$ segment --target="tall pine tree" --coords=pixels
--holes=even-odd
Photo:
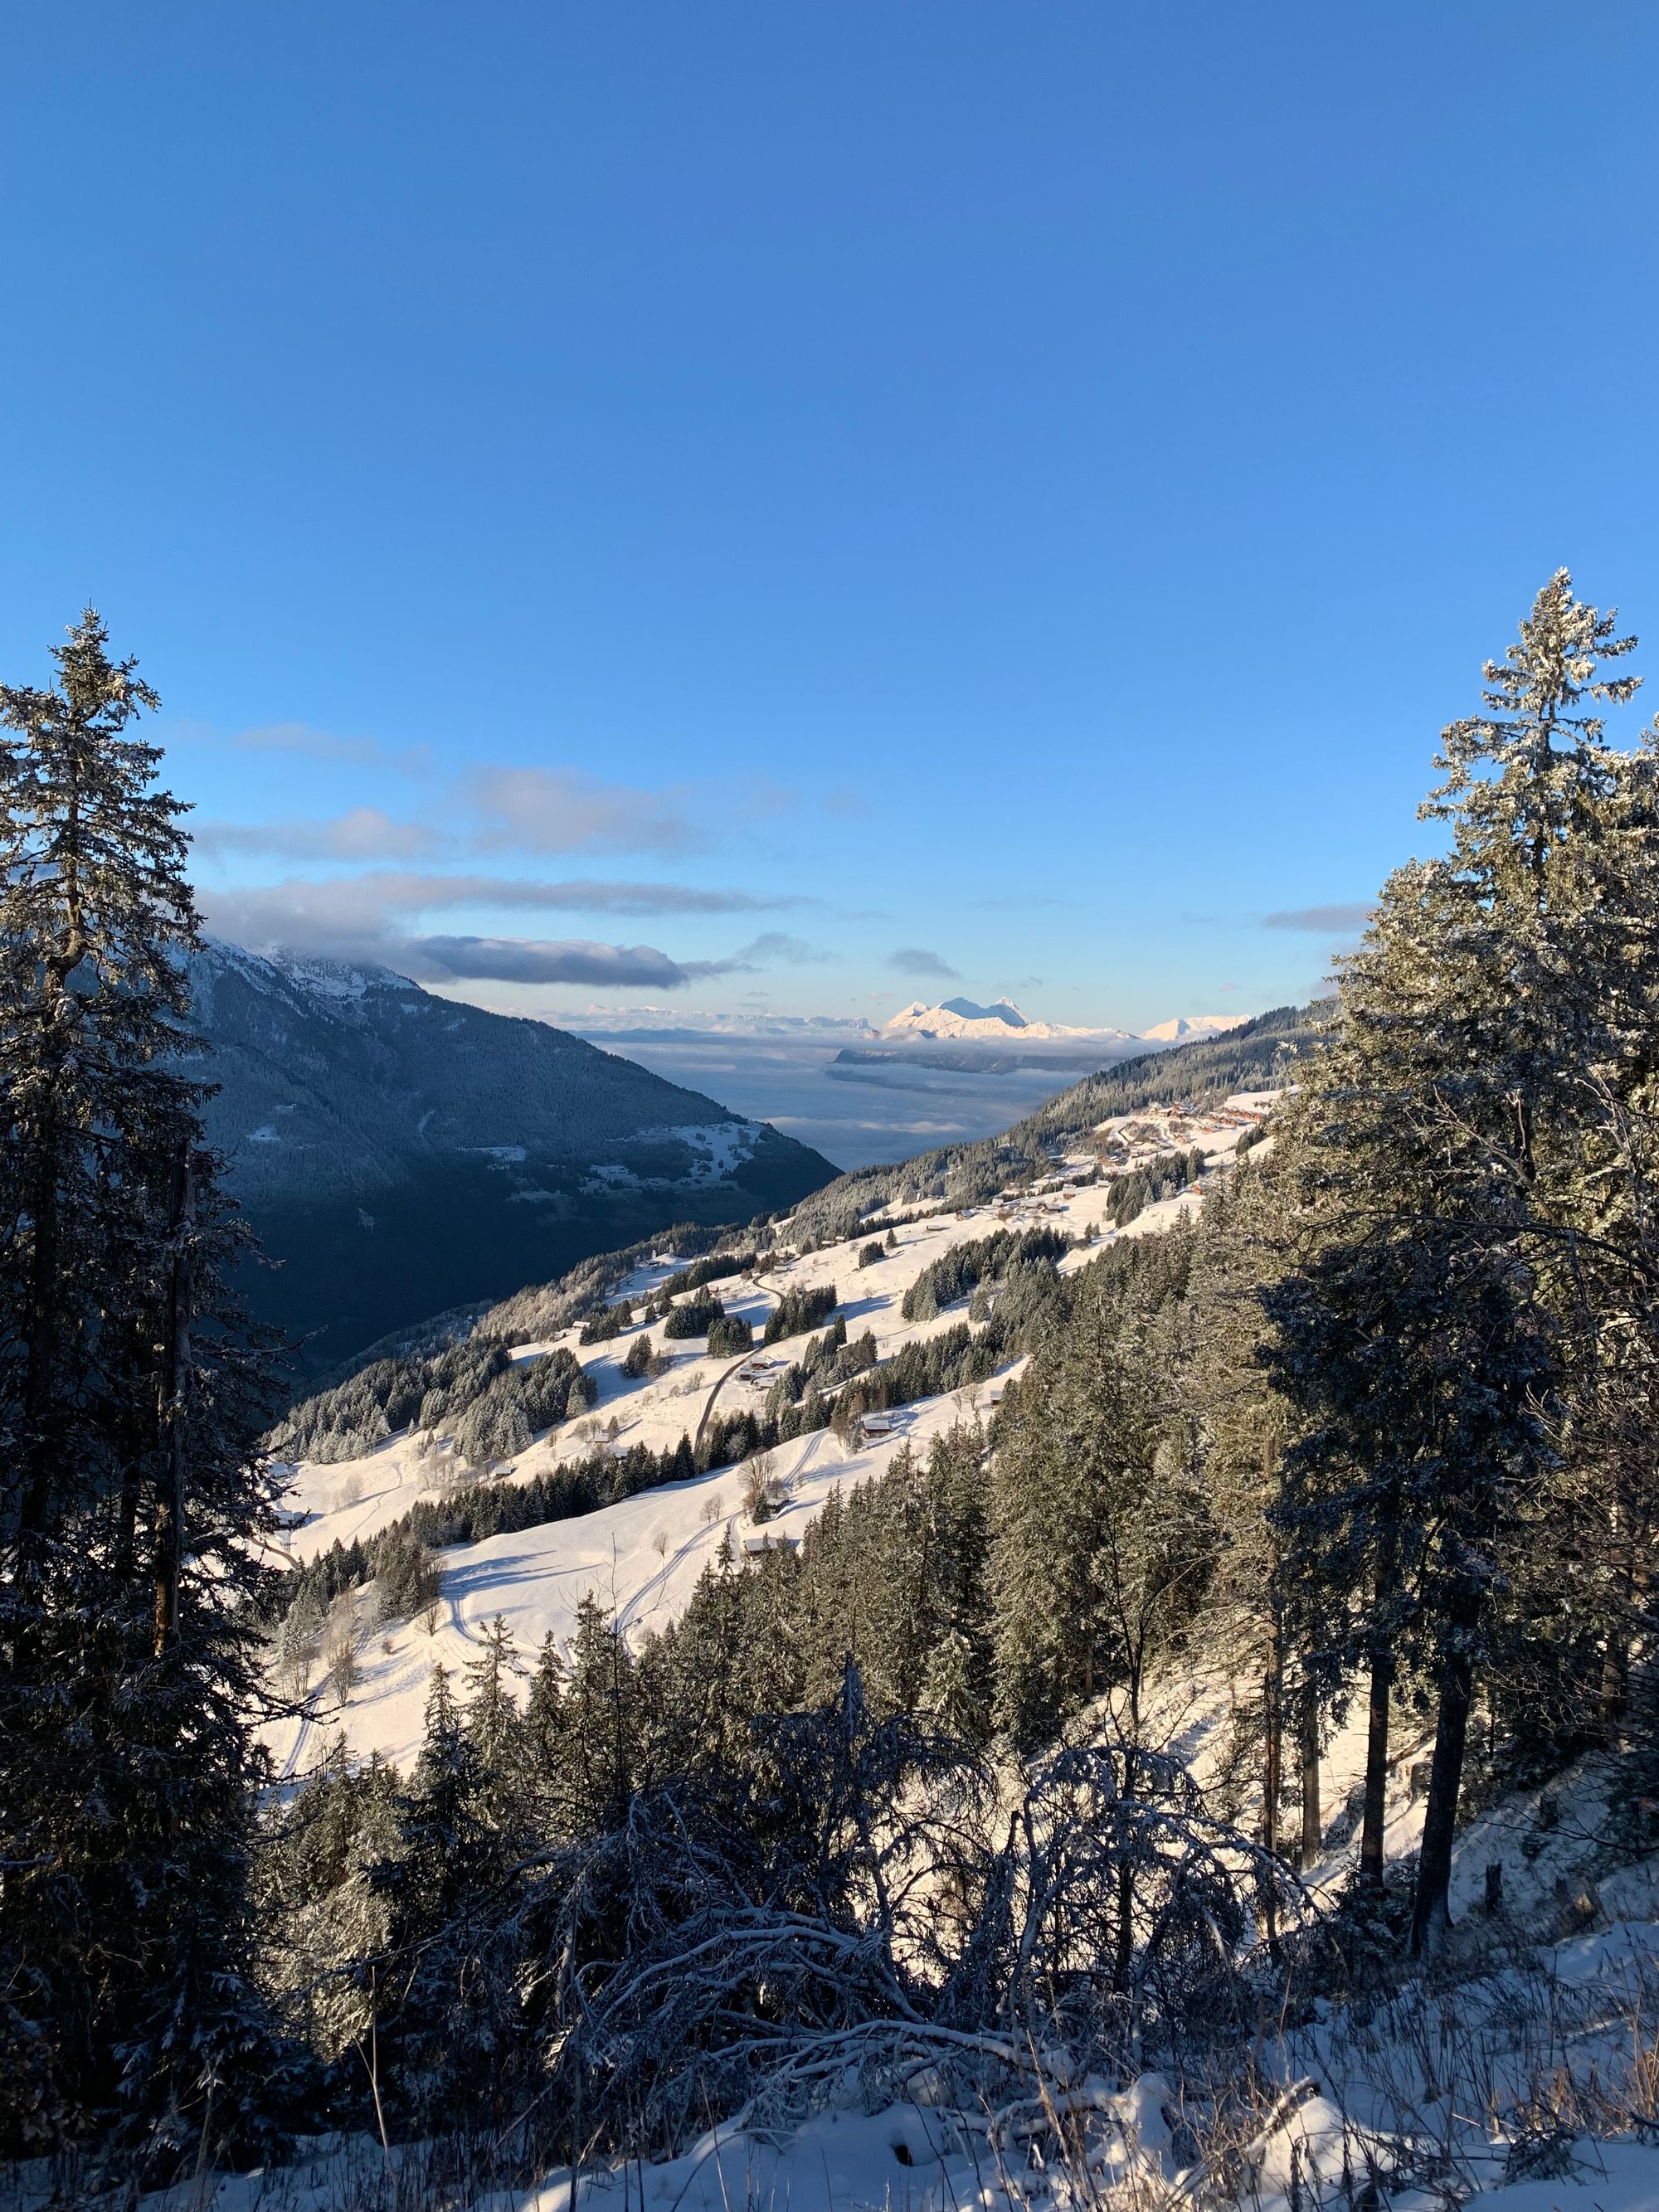
[[[0,685],[0,2033],[19,2063],[0,2068],[0,2140],[15,2148],[120,2134],[162,2160],[187,2154],[204,2124],[222,2140],[254,2130],[263,2076],[278,2075],[246,1976],[252,1943],[246,1892],[246,1820],[258,1764],[246,1729],[256,1674],[248,1599],[271,1500],[255,1445],[269,1414],[264,1359],[242,1328],[225,1278],[243,1243],[201,1132],[204,1086],[186,1075],[187,957],[198,940],[177,802],[155,784],[161,754],[131,727],[157,700],[89,609],[60,648],[48,688]]]
[[[1636,681],[1609,668],[1632,649],[1612,618],[1577,601],[1565,571],[1546,585],[1503,663],[1487,663],[1482,709],[1443,732],[1443,783],[1423,810],[1449,827],[1450,852],[1391,877],[1365,944],[1344,973],[1338,1034],[1286,1121],[1301,1204],[1318,1224],[1305,1262],[1273,1294],[1275,1378],[1310,1423],[1295,1468],[1285,1571],[1304,1593],[1322,1579],[1372,1652],[1393,1655],[1402,1635],[1437,1694],[1437,1727],[1412,1934],[1421,1948],[1443,1929],[1474,1678],[1506,1653],[1546,1666],[1549,1641],[1514,1633],[1515,1571],[1541,1528],[1572,1512],[1610,1537],[1607,1570],[1616,1581],[1622,1538],[1651,1516],[1606,1508],[1583,1452],[1613,1374],[1650,1373],[1659,1339],[1649,1192],[1656,1153],[1653,1039],[1659,1007],[1656,946],[1654,755],[1613,752],[1597,708],[1629,701]],[[1602,1425],[1612,1458],[1621,1425]]]

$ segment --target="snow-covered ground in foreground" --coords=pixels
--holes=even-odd
[[[1455,1983],[1411,1984],[1354,2016],[1316,2001],[1301,2028],[1265,2023],[1222,2093],[1239,2093],[1220,2127],[1205,2098],[1151,2071],[1123,2086],[1068,2075],[1062,2054],[1048,2053],[1042,2094],[999,2112],[941,2108],[920,2081],[911,2096],[868,2110],[854,2069],[809,2112],[765,2124],[743,2112],[717,2124],[673,2159],[594,2163],[513,2187],[422,2185],[423,2145],[382,2147],[368,2138],[314,2138],[288,2166],[248,2175],[200,2176],[142,2200],[146,2212],[415,2212],[440,2206],[468,2212],[1172,2212],[1236,2206],[1239,2212],[1659,2212],[1659,2156],[1651,2109],[1659,2008],[1659,1924],[1637,1918],[1534,1949],[1498,1951]],[[17,2212],[44,2212],[54,2200],[29,2168],[14,2169]],[[1066,2142],[1047,2125],[1064,2109]]]
[[[297,1777],[341,1730],[351,1752],[406,1764],[418,1747],[427,1690],[434,1664],[454,1670],[476,1654],[481,1628],[500,1613],[528,1659],[550,1630],[562,1644],[573,1633],[577,1607],[590,1593],[636,1635],[674,1619],[726,1535],[738,1550],[758,1532],[741,1510],[739,1471],[730,1468],[646,1492],[589,1514],[444,1553],[444,1595],[435,1622],[361,1629],[356,1682],[343,1704],[320,1679],[306,1716],[274,1725],[270,1746],[283,1776]],[[784,1291],[835,1285],[850,1338],[872,1332],[880,1357],[961,1322],[965,1303],[920,1323],[902,1319],[902,1296],[923,1269],[953,1247],[998,1231],[1049,1226],[1080,1238],[1091,1228],[1098,1241],[1071,1250],[1060,1263],[1066,1272],[1086,1266],[1114,1238],[1160,1233],[1200,1203],[1194,1186],[1149,1206],[1122,1231],[1110,1224],[1105,1182],[1079,1186],[1067,1177],[1096,1166],[1095,1151],[1079,1149],[1036,1192],[977,1209],[939,1211],[897,1230],[897,1249],[860,1268],[862,1236],[712,1286],[727,1311],[750,1319],[758,1337]],[[746,1376],[751,1359],[711,1359],[700,1342],[675,1343],[653,1322],[647,1332],[673,1366],[657,1381],[631,1380],[621,1370],[638,1328],[600,1346],[581,1346],[575,1328],[514,1353],[525,1360],[565,1346],[599,1388],[595,1410],[539,1437],[500,1479],[520,1482],[611,1442],[671,1451],[683,1433],[695,1439],[706,1416],[763,1406],[773,1372]],[[436,1497],[453,1466],[428,1437],[405,1432],[358,1461],[296,1467],[289,1483],[283,1553],[295,1562],[380,1533],[422,1497]],[[779,1446],[773,1460],[787,1502],[767,1535],[797,1538],[834,1489],[878,1475],[906,1439],[920,1443],[996,1401],[1006,1372],[962,1404],[951,1395],[897,1410],[890,1434],[848,1449],[825,1430]],[[1103,1123],[1094,1135],[1112,1172],[1179,1147],[1202,1146],[1212,1167],[1231,1159],[1241,1129],[1261,1116],[1269,1101],[1233,1102],[1194,1121],[1152,1109]],[[620,1294],[641,1298],[672,1272],[676,1255],[665,1253],[629,1280]],[[782,1366],[805,1338],[756,1354]]]

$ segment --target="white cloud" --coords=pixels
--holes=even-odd
[[[216,857],[228,854],[264,854],[291,860],[339,859],[343,860],[427,858],[439,850],[441,842],[437,833],[425,824],[396,821],[379,808],[364,805],[332,817],[315,820],[278,820],[256,825],[205,820],[191,827],[191,842],[198,851]]]
[[[486,908],[648,915],[755,913],[807,902],[789,897],[763,896],[737,889],[691,887],[647,882],[604,883],[586,878],[550,882],[471,873],[447,874],[382,870],[318,882],[293,878],[264,887],[200,887],[198,897],[217,933],[248,944],[281,942],[298,946],[297,930],[314,934],[334,927],[353,940],[351,957],[361,957],[364,941],[404,935],[410,920],[423,912],[473,907]]]
[[[543,884],[477,876],[447,876],[386,871],[320,882],[293,878],[271,885],[203,890],[198,894],[208,927],[216,935],[260,951],[276,948],[405,968],[422,978],[437,975],[526,983],[586,983],[678,989],[689,981],[756,971],[746,951],[727,958],[679,960],[650,945],[617,946],[586,939],[552,941],[480,934],[421,934],[415,925],[423,913],[456,907],[553,908],[588,904],[592,892],[615,889],[659,910],[703,913],[760,903],[746,893],[680,893],[674,886]],[[623,898],[617,910],[633,910]]]
[[[740,949],[737,957],[763,966],[778,963],[793,966],[821,963],[831,961],[836,957],[829,951],[781,932],[765,932]]]
[[[575,771],[521,768],[494,768],[479,770],[465,783],[465,792],[486,824],[478,840],[480,848],[562,853],[585,850],[678,854],[701,848],[709,842],[706,832],[694,820],[686,793],[682,790],[648,791],[602,781]]]
[[[658,949],[647,945],[621,946],[586,940],[542,941],[470,936],[437,937],[412,939],[405,952],[450,978],[538,985],[574,983],[593,986],[679,989],[708,968],[708,963],[679,963]]]
[[[231,742],[236,750],[295,756],[331,764],[367,766],[416,777],[428,773],[432,765],[431,747],[419,744],[395,750],[370,738],[348,738],[297,721],[244,729]]]
[[[888,957],[887,965],[896,972],[937,980],[957,980],[960,973],[933,951],[914,946],[902,946],[895,949]]]
[[[1371,902],[1349,902],[1270,913],[1264,917],[1265,927],[1325,935],[1349,935],[1363,930],[1370,920],[1374,908]]]

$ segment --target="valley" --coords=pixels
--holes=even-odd
[[[7,21],[9,349],[0,682],[0,2212],[1659,2212],[1659,722],[1644,676],[1656,10],[948,7],[119,8],[100,0]],[[1596,330],[1556,330],[1593,259]]]
[[[354,1757],[375,1753],[402,1766],[417,1751],[432,1667],[460,1668],[477,1650],[483,1626],[501,1615],[522,1653],[533,1653],[548,1633],[568,1644],[583,1599],[596,1599],[632,1638],[672,1621],[722,1545],[738,1559],[776,1543],[793,1547],[832,1492],[882,1474],[902,1448],[921,1449],[955,1423],[988,1418],[1021,1358],[973,1384],[856,1422],[845,1435],[825,1425],[765,1452],[776,1498],[761,1520],[743,1508],[744,1466],[720,1466],[573,1519],[440,1554],[445,1595],[434,1621],[356,1628],[351,1693],[337,1702],[327,1675],[315,1684],[305,1717],[276,1731],[272,1746],[283,1772],[295,1772],[319,1730],[338,1726]],[[799,1338],[761,1346],[765,1323],[787,1293],[830,1292],[849,1340],[870,1334],[878,1363],[961,1323],[965,1298],[920,1322],[905,1318],[904,1297],[928,1267],[989,1235],[1045,1228],[1068,1243],[1058,1271],[1073,1274],[1120,1238],[1158,1234],[1195,1214],[1206,1180],[1230,1166],[1241,1133],[1259,1126],[1273,1095],[1251,1094],[1194,1117],[1150,1110],[1107,1121],[1091,1137],[1121,1152],[1123,1171],[1202,1152],[1203,1175],[1115,1226],[1113,1189],[1093,1146],[1060,1154],[1045,1181],[982,1206],[935,1205],[894,1231],[895,1249],[860,1266],[863,1231],[795,1255],[788,1217],[774,1224],[775,1246],[743,1273],[712,1285],[726,1311],[754,1328],[757,1348],[734,1358],[711,1358],[702,1342],[682,1346],[645,1321],[602,1345],[583,1346],[581,1322],[512,1349],[515,1365],[565,1352],[592,1384],[592,1405],[488,1474],[495,1482],[523,1485],[599,1449],[620,1456],[640,1444],[665,1456],[684,1436],[696,1446],[713,1407],[763,1416],[769,1390],[802,1348]],[[283,1561],[310,1562],[335,1544],[370,1543],[421,1499],[437,1500],[461,1478],[453,1440],[414,1428],[361,1459],[299,1463],[288,1477]],[[666,1252],[634,1267],[609,1292],[616,1305],[641,1306],[686,1260]],[[667,1371],[651,1380],[628,1376],[623,1363],[641,1336],[661,1346]],[[347,1609],[373,1623],[372,1589]],[[487,1337],[497,1316],[484,1314],[477,1328]]]

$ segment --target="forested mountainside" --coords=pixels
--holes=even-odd
[[[1056,1152],[1089,1139],[1101,1123],[1161,1101],[1212,1108],[1232,1093],[1270,1087],[1293,1078],[1295,1058],[1315,1037],[1314,1010],[1286,1008],[1269,1012],[1219,1039],[1207,1038],[1147,1054],[1092,1074],[999,1137],[938,1148],[902,1163],[836,1176],[788,1210],[787,1230],[762,1218],[727,1234],[706,1221],[685,1220],[613,1250],[591,1254],[552,1279],[530,1283],[487,1308],[434,1314],[421,1326],[392,1331],[318,1382],[335,1383],[363,1364],[409,1353],[429,1354],[472,1332],[515,1343],[551,1337],[607,1297],[664,1250],[689,1263],[719,1250],[742,1251],[798,1238],[814,1243],[853,1236],[866,1218],[914,1206],[977,1206],[1052,1175]]]
[[[1145,1238],[1185,1222],[1259,1124],[1253,1107],[1192,1119],[1164,1111],[1101,1132],[1113,1166],[1085,1152],[1005,1204],[873,1220],[846,1243],[793,1243],[792,1218],[720,1240],[726,1249],[637,1256],[612,1304],[562,1302],[563,1320],[532,1338],[483,1325],[465,1341],[386,1357],[295,1408],[270,1441],[293,1472],[282,1556],[295,1565],[277,1599],[283,1660],[329,1708],[333,1695],[306,1667],[360,1600],[374,1612],[383,1578],[414,1571],[468,1593],[460,1619],[365,1657],[334,1717],[356,1750],[405,1760],[417,1746],[426,1677],[434,1663],[465,1663],[476,1620],[504,1614],[526,1646],[574,1632],[577,1602],[592,1589],[580,1562],[605,1557],[605,1605],[624,1627],[665,1627],[724,1546],[798,1541],[835,1490],[884,1475],[901,1448],[975,1420],[1001,1393],[1024,1356],[1047,1344],[1101,1267],[1137,1268]],[[286,1769],[299,1755],[286,1738],[277,1745]],[[853,1632],[838,1620],[825,1626],[831,1641]]]
[[[727,1222],[791,1203],[836,1172],[821,1156],[787,1137],[547,1024],[444,1001],[387,969],[249,952],[210,942],[190,963],[193,1024],[211,1046],[217,1094],[205,1108],[209,1137],[226,1155],[228,1182],[275,1267],[243,1271],[253,1309],[303,1340],[301,1366],[315,1373],[388,1332],[459,1304],[489,1298],[677,1220]]]

